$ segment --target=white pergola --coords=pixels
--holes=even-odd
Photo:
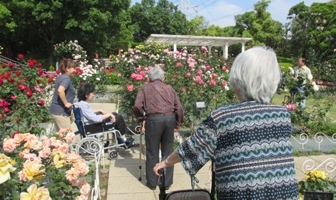
[[[252,38],[230,37],[224,37],[204,36],[200,36],[180,35],[176,35],[156,34],[152,34],[146,39],[145,43],[157,42],[162,44],[173,45],[174,45],[174,52],[177,51],[177,45],[188,46],[204,46],[208,47],[209,51],[210,54],[211,52],[211,48],[214,46],[219,46],[223,47],[223,55],[224,59],[228,59],[228,47],[231,45],[241,43],[242,47],[242,52],[245,51],[245,43],[251,40],[252,40]]]

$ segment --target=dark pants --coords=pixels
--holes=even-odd
[[[159,161],[159,147],[161,143],[162,160],[169,156],[173,152],[174,136],[174,128],[176,124],[175,114],[169,114],[167,115],[160,115],[147,118],[145,126],[145,132],[146,154],[146,177],[147,181],[150,186],[156,186],[158,182],[158,176],[154,173],[153,168]],[[166,167],[165,186],[170,186],[173,182],[174,166],[167,168]]]
[[[126,124],[124,118],[120,115],[114,112],[111,114],[115,115],[116,121],[111,125],[103,125],[100,123],[89,125],[88,124],[85,128],[87,133],[88,132],[94,133],[101,132],[104,130],[106,131],[106,130],[113,127],[119,131],[121,135],[124,135],[126,132]],[[111,122],[111,120],[112,119],[108,118],[104,120],[103,119],[103,124],[107,122]]]

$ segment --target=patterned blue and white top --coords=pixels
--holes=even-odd
[[[213,159],[216,176],[216,190],[218,199],[254,199],[258,200],[267,199],[277,200],[282,199],[298,199],[298,188],[295,173],[294,161],[291,143],[290,139],[291,135],[291,126],[290,113],[283,107],[275,105],[258,103],[254,101],[251,101],[222,107],[212,112],[210,116],[202,122],[194,134],[179,146],[177,150],[183,166],[187,173],[192,176],[196,174],[209,160]]]

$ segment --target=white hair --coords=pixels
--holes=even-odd
[[[233,88],[237,91],[241,101],[255,100],[255,101],[263,103],[269,103],[276,92],[279,83],[281,78],[281,73],[279,65],[277,61],[276,55],[274,51],[270,48],[262,47],[254,47],[239,54],[235,60],[232,66],[230,73],[229,84]]]
[[[158,80],[163,80],[164,76],[164,72],[159,65],[155,65],[153,68],[147,71],[148,76],[151,81]]]

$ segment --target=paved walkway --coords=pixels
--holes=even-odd
[[[158,200],[159,189],[152,191],[145,186],[146,181],[145,172],[144,156],[142,156],[141,169],[142,167],[141,174],[139,169],[140,163],[139,154],[140,156],[140,147],[136,147],[126,150],[119,147],[119,154],[117,158],[113,160],[107,160],[108,154],[105,153],[101,164],[109,164],[109,178],[107,195],[107,199],[134,200]],[[334,169],[336,165],[336,155],[322,155],[320,156],[298,157],[295,158],[296,171],[298,180],[302,180],[305,176],[302,167],[304,162],[307,161],[313,169],[320,165],[319,169],[324,171]],[[189,176],[185,172],[181,165],[182,164],[176,164],[174,174],[174,182],[169,191],[172,191],[191,188]],[[200,170],[196,176],[199,180],[197,187],[210,189],[210,170],[209,172],[210,162]],[[108,112],[111,112],[116,110],[115,104],[103,103],[90,103],[91,107],[96,110],[100,110],[102,109]],[[328,177],[335,179],[336,177],[336,169],[334,172],[328,174]],[[329,159],[333,165],[326,166],[325,160]],[[140,140],[138,135],[134,137],[136,141]],[[75,125],[72,126],[73,130],[76,131],[77,129]],[[140,175],[143,181],[138,181]],[[331,148],[336,149],[335,144]],[[299,146],[293,148],[301,148],[300,144]]]

